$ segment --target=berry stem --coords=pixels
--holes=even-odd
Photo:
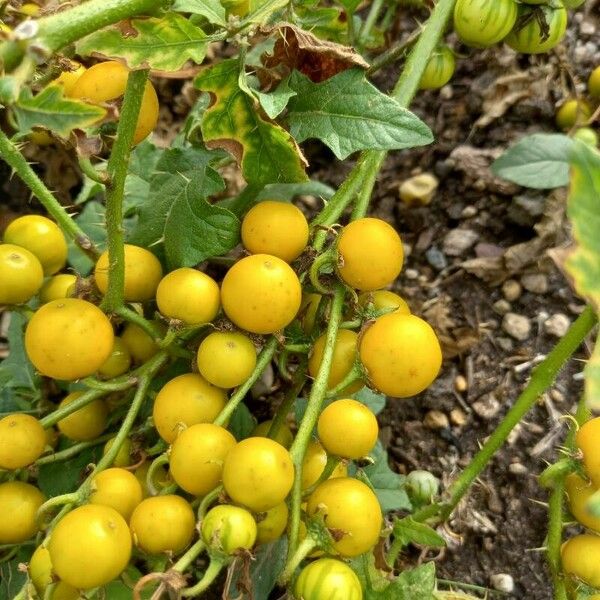
[[[219,559],[212,557],[208,567],[203,576],[194,586],[182,590],[181,596],[186,597],[197,597],[202,593],[212,584],[219,574],[226,563],[223,559]]]
[[[127,175],[132,145],[148,74],[148,69],[130,71],[128,78],[121,112],[116,137],[107,166],[108,181],[106,185],[106,222],[109,265],[108,274],[108,288],[101,307],[108,312],[114,312],[124,305],[124,284],[125,274],[124,253],[123,203],[125,180]]]
[[[300,507],[302,500],[301,482],[302,478],[302,463],[322,406],[327,390],[328,380],[332,362],[334,349],[345,298],[345,287],[337,283],[331,305],[323,355],[320,367],[311,389],[306,410],[293,443],[290,449],[290,453],[295,469],[295,475],[292,493],[289,535],[288,562],[293,558],[298,541],[300,521]]]
[[[293,555],[289,557],[285,567],[279,579],[279,582],[282,586],[287,584],[290,581],[301,562],[314,550],[318,543],[308,534],[300,544],[299,544]]]
[[[99,252],[85,232],[79,227],[38,176],[14,143],[0,129],[0,156],[23,181],[65,233],[74,240],[81,250],[93,260],[98,258]]]
[[[271,361],[275,353],[277,346],[277,338],[273,335],[264,346],[259,355],[257,361],[254,371],[246,381],[240,386],[230,398],[226,405],[214,421],[214,425],[226,426],[233,413],[239,404],[260,376],[266,367]]]

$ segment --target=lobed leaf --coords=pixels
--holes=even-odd
[[[583,142],[574,141],[570,152],[571,170],[571,182],[567,204],[567,212],[572,224],[573,238],[577,245],[566,260],[565,268],[572,278],[577,292],[591,303],[597,313],[600,313],[600,237],[598,233],[600,229],[600,153]],[[596,343],[594,351],[585,368],[585,393],[588,406],[595,410],[600,409],[600,344]]]
[[[149,248],[163,242],[167,261],[171,268],[196,265],[207,258],[225,253],[238,244],[240,223],[236,216],[227,209],[209,203],[206,198],[223,190],[225,184],[217,172],[210,166],[211,162],[221,157],[221,153],[202,149],[177,149],[166,150],[156,165],[156,170],[150,179],[150,193],[140,208],[139,218],[130,238],[133,243]]]
[[[338,158],[343,159],[355,151],[368,149],[387,150],[407,148],[429,144],[434,140],[430,129],[411,112],[403,108],[392,98],[382,93],[367,81],[362,70],[352,69],[343,72],[321,83],[314,83],[296,70],[290,78],[290,87],[298,93],[289,101],[288,114],[292,136],[299,142],[312,138],[320,139],[333,151]]]
[[[281,127],[262,118],[255,106],[253,100],[239,88],[239,64],[236,58],[222,62],[203,71],[195,80],[196,87],[213,95],[214,103],[205,111],[202,123],[203,140],[211,147],[224,148],[236,157],[241,166],[243,175],[247,182],[265,185],[272,183],[292,183],[306,181],[307,177],[304,171],[304,161],[292,137]]]
[[[85,128],[96,123],[104,117],[106,113],[104,108],[85,103],[78,100],[63,98],[62,87],[55,85],[49,85],[34,97],[28,89],[23,90],[18,100],[12,107],[20,133],[24,134],[29,132],[35,127],[42,127],[52,131],[63,137],[68,137],[72,130]]]
[[[569,183],[569,154],[573,143],[571,139],[561,134],[533,134],[522,139],[494,161],[491,167],[493,173],[499,177],[525,187],[536,189],[546,189],[562,187]]]
[[[161,18],[133,19],[130,23],[131,29],[124,31],[118,25],[102,29],[87,36],[78,42],[76,46],[78,53],[85,56],[94,53],[99,53],[112,58],[123,58],[131,68],[142,67],[149,67],[160,70],[173,71],[180,69],[186,61],[190,60],[199,64],[204,60],[208,43],[205,33],[198,27],[180,15],[170,12]]]
[[[206,18],[210,23],[222,26],[227,25],[226,13],[225,9],[222,5],[219,0],[175,0],[171,10],[179,12],[197,14]]]

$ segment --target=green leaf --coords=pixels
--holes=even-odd
[[[573,143],[571,139],[561,134],[534,134],[524,138],[510,148],[493,163],[491,167],[494,174],[502,178],[522,186],[537,189],[547,189],[561,187],[567,185],[569,181],[569,154]]]
[[[394,510],[410,510],[412,506],[404,487],[405,477],[392,471],[388,465],[387,458],[387,454],[379,440],[376,445],[370,456],[374,460],[373,464],[363,468],[362,473],[374,490],[384,512],[388,512]]]
[[[272,0],[268,2],[265,0],[249,0],[250,12],[244,19],[251,23],[260,24],[266,24],[274,13],[279,10],[288,6],[290,0]]]
[[[368,553],[352,559],[350,563],[360,580],[364,591],[364,600],[433,600],[435,588],[435,567],[433,562],[426,563],[414,569],[402,572],[399,576],[389,581],[388,574],[383,572],[376,567],[373,553]]]
[[[156,164],[156,171],[150,179],[150,193],[145,203],[141,206],[139,219],[131,237],[132,242],[149,248],[161,241],[164,245],[167,260],[171,268],[179,266],[192,266],[210,257],[225,253],[238,244],[240,223],[236,216],[225,208],[210,204],[206,198],[223,190],[224,185],[222,179],[209,163],[221,157],[221,153],[198,149],[169,149]]]
[[[102,29],[80,40],[76,46],[78,54],[85,55],[99,53],[114,58],[124,58],[130,68],[148,66],[158,70],[174,71],[180,69],[186,61],[191,60],[199,64],[204,60],[207,47],[206,36],[202,30],[180,15],[170,12],[161,18],[133,19],[130,26],[136,31],[136,35],[122,32],[118,26]]]
[[[199,89],[213,94],[214,103],[205,111],[202,123],[203,137],[208,146],[226,148],[241,164],[242,172],[247,182],[264,185],[272,183],[292,183],[306,181],[303,160],[293,139],[287,132],[277,125],[266,120],[259,114],[252,99],[239,88],[239,62],[235,59],[229,59],[205,70],[195,79],[195,86]]]
[[[272,93],[266,93],[255,90],[254,93],[259,100],[262,107],[266,113],[271,119],[275,119],[286,107],[290,98],[296,95],[296,92],[290,88],[288,79],[286,77]]]
[[[320,83],[315,83],[295,70],[290,78],[290,86],[298,95],[290,99],[288,113],[292,134],[299,143],[310,138],[318,138],[330,147],[338,158],[343,159],[355,151],[366,149],[388,150],[408,148],[430,144],[434,139],[428,127],[411,112],[403,108],[392,98],[382,93],[366,80],[364,73],[361,69],[348,69]]]
[[[26,354],[24,344],[24,329],[26,322],[25,316],[13,311],[10,316],[10,322],[7,335],[10,352],[8,356],[0,362],[0,388],[4,393],[0,398],[0,406],[1,412],[7,412],[13,410],[25,410],[31,407],[31,402],[40,396],[40,389],[41,379],[36,373]]]
[[[395,519],[393,527],[393,534],[395,538],[399,538],[405,546],[411,543],[435,547],[443,547],[446,545],[444,539],[433,529],[429,525],[415,521],[410,516],[400,519]]]
[[[86,203],[80,215],[75,219],[78,224],[100,250],[104,250],[106,243],[105,212],[105,207],[99,201],[93,200]],[[68,257],[69,265],[78,273],[82,275],[87,275],[91,270],[93,266],[93,261],[69,238],[68,243],[69,252]]]
[[[356,9],[361,2],[363,0],[338,0],[339,4],[343,6],[345,10],[349,12],[349,13],[353,13],[357,10]]]
[[[148,141],[144,141],[135,148],[132,152],[125,184],[124,193],[124,213],[127,215],[139,208],[146,202],[150,192],[150,182],[151,176],[154,172],[157,164],[164,152],[164,150],[155,146]]]
[[[23,563],[28,563],[35,546],[21,546],[14,558],[7,562],[0,562],[0,600],[12,600],[15,598],[22,587],[27,581],[27,573],[18,567]]]
[[[251,595],[242,590],[238,592],[237,584],[241,579],[245,579],[244,566],[237,560],[232,568],[235,568],[230,589],[235,591],[235,597],[239,600],[256,600],[269,598],[271,591],[275,588],[277,580],[284,567],[287,551],[287,538],[284,536],[269,544],[260,545],[254,554],[249,566],[249,576],[252,583]]]
[[[342,44],[348,44],[347,25],[347,19],[338,8],[316,7],[306,7],[297,9],[297,18],[296,25],[305,31],[309,31],[315,36],[321,39]]]
[[[380,413],[385,408],[386,402],[386,396],[373,391],[367,387],[363,387],[360,391],[350,394],[350,396],[364,404],[376,415]]]
[[[241,402],[236,408],[231,417],[228,427],[230,431],[238,441],[249,437],[256,426],[257,423],[255,418],[247,407],[245,403]]]
[[[102,445],[84,449],[74,457],[68,460],[52,463],[42,465],[39,469],[38,478],[38,486],[47,497],[51,497],[71,492],[75,490],[81,483],[84,479],[87,467],[91,463],[95,463],[102,456]]]
[[[68,137],[71,131],[77,128],[82,129],[96,123],[105,116],[106,112],[104,108],[99,107],[76,100],[63,98],[62,87],[52,84],[33,97],[29,89],[23,91],[13,108],[20,134],[28,133],[35,127],[42,127],[52,131],[63,137]]]
[[[210,23],[222,26],[225,26],[227,22],[225,9],[218,0],[175,0],[171,10],[179,12],[198,14],[206,18]]]
[[[573,144],[570,157],[571,163],[571,182],[567,204],[567,212],[572,224],[572,233],[576,246],[567,259],[565,267],[573,279],[576,291],[590,302],[597,313],[600,312],[600,238],[598,234],[600,227],[600,153],[584,143],[576,140]],[[600,409],[600,345],[597,341],[594,351],[585,368],[585,393],[588,406],[594,410]]]
[[[371,595],[367,592],[365,600],[414,600],[418,598],[420,600],[432,600],[435,589],[435,564],[432,562],[428,562],[414,569],[404,571],[382,592]]]
[[[186,266],[191,267],[211,257],[225,254],[239,243],[241,223],[235,215],[223,207],[212,205],[207,201],[203,193],[202,186],[204,175],[199,175],[186,182],[175,200],[165,223],[164,240],[167,262],[171,268]]]

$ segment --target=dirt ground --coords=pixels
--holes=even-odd
[[[529,58],[500,47],[477,52],[460,45],[452,34],[447,39],[459,55],[457,72],[451,83],[440,92],[420,93],[412,109],[431,126],[437,141],[428,148],[390,154],[378,179],[372,212],[396,225],[407,247],[407,259],[397,287],[416,313],[428,319],[443,340],[445,363],[439,379],[427,392],[411,400],[391,401],[380,417],[381,436],[388,449],[392,467],[403,473],[419,468],[431,470],[447,486],[496,426],[526,384],[536,362],[552,348],[566,323],[575,319],[585,305],[573,293],[551,256],[568,242],[568,226],[564,217],[564,192],[535,193],[495,180],[488,168],[493,158],[522,134],[554,130],[555,106],[600,63],[598,2],[588,1],[587,12],[575,12],[564,45],[554,54]],[[582,392],[581,361],[573,361],[500,451],[444,530],[449,548],[435,557],[439,578],[493,588],[494,575],[507,574],[514,580],[514,593],[502,597],[523,600],[549,600],[553,596],[542,550],[546,528],[545,491],[537,484],[537,476],[554,456],[567,427],[561,416],[570,411]],[[408,208],[398,198],[398,183],[420,172],[433,173],[439,180],[439,189],[428,207]],[[312,143],[304,147],[311,162],[311,177],[332,185],[340,184],[350,164],[339,165],[323,146]],[[0,164],[0,219],[22,209],[27,198],[18,182],[8,182]],[[398,40],[413,30],[419,13],[407,13],[397,30]],[[68,181],[72,165],[68,160],[54,161],[56,180]],[[374,79],[378,85],[389,89],[397,74],[391,67]],[[435,556],[425,549],[402,558],[412,564]],[[516,325],[506,313],[520,315]]]

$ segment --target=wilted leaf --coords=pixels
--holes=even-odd
[[[218,147],[226,149],[241,163],[242,171],[246,181],[258,184],[302,182],[307,179],[304,169],[303,159],[292,137],[279,126],[262,118],[250,97],[239,88],[239,62],[231,58],[203,71],[195,80],[196,87],[213,95],[214,103],[205,111],[202,123],[203,140],[211,147]]]
[[[370,149],[385,150],[409,148],[429,144],[434,140],[430,129],[412,113],[402,107],[392,98],[382,93],[367,81],[362,70],[353,69],[341,73],[322,83],[316,84],[296,71],[290,79],[290,85],[298,94],[289,101],[288,114],[292,134],[299,143],[310,138],[320,138],[341,160],[357,150]]]
[[[590,302],[598,314],[600,310],[600,232],[600,152],[579,141],[574,141],[570,157],[571,165],[571,183],[567,205],[567,213],[572,223],[573,235],[576,245],[574,250],[567,259],[565,267],[573,279],[576,291]],[[593,354],[585,367],[585,392],[588,405],[595,410],[600,409],[600,345],[597,341]]]
[[[130,67],[149,67],[161,70],[174,71],[180,68],[189,59],[199,64],[203,61],[207,47],[206,36],[202,30],[180,15],[170,12],[161,18],[134,19],[130,23],[126,33],[117,26],[102,29],[80,40],[77,45],[78,54],[85,55],[99,53],[112,58],[123,58]]]
[[[24,134],[30,131],[35,127],[41,127],[50,130],[63,137],[67,138],[73,129],[82,129],[91,125],[102,119],[106,113],[105,109],[76,100],[63,98],[62,87],[51,85],[33,97],[29,90],[24,90],[13,108],[20,134]]]
[[[175,1],[171,9],[175,11],[202,15],[211,23],[222,26],[226,26],[226,12],[219,0],[175,0]]]
[[[288,23],[283,23],[272,29],[265,29],[266,34],[274,32],[277,37],[272,54],[263,56],[262,60],[265,67],[271,71],[267,77],[282,80],[294,70],[299,71],[315,82],[321,82],[341,72],[353,67],[368,68],[369,64],[355,51],[351,48],[337,43],[322,40],[310,33]],[[262,73],[263,82],[266,82],[267,73]]]
[[[523,186],[536,189],[546,189],[560,187],[567,185],[569,181],[569,154],[573,145],[572,140],[565,135],[557,134],[536,134],[526,137],[510,148],[492,164],[492,170],[497,176]]]

